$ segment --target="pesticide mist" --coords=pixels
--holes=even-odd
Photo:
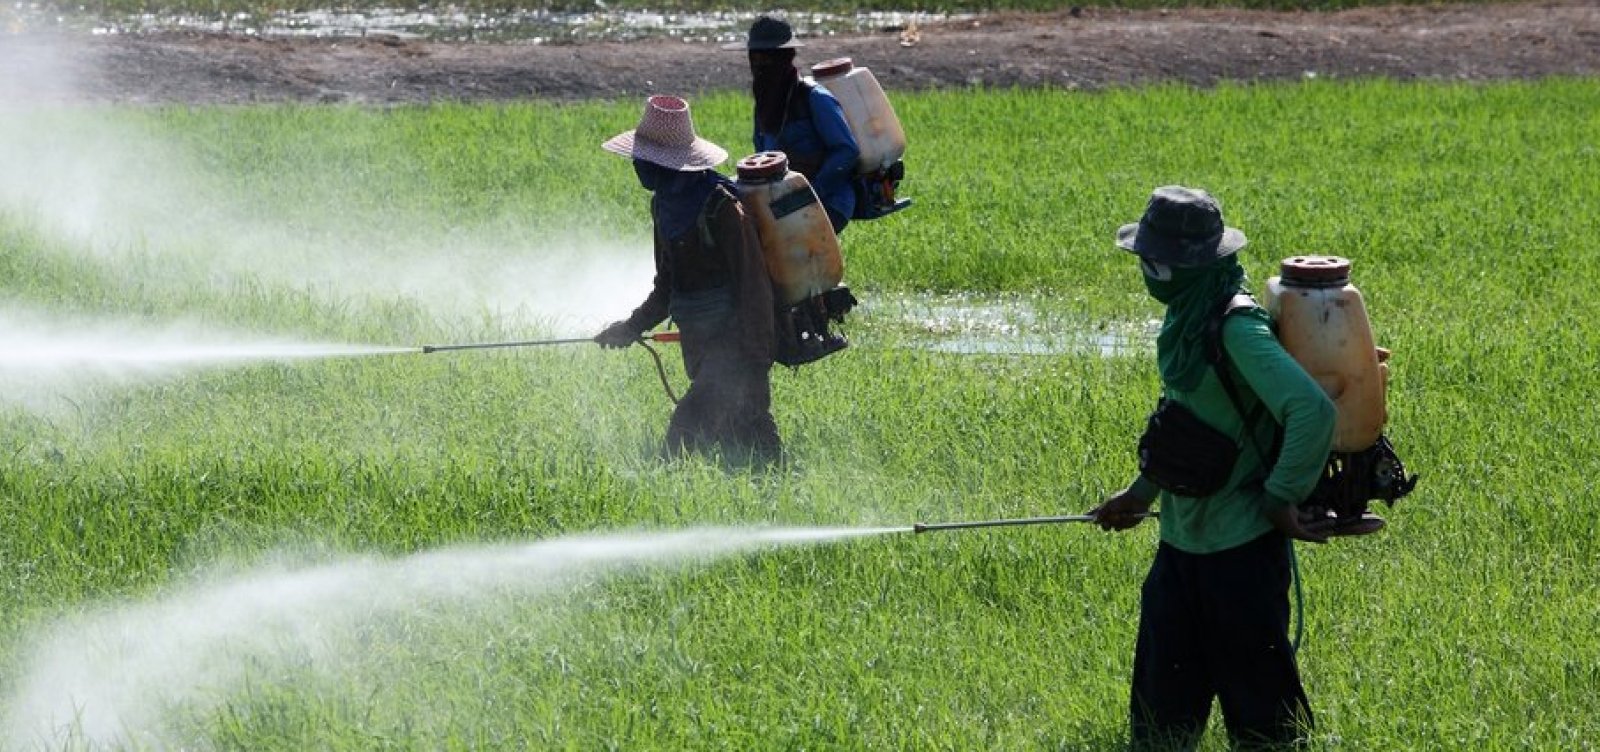
[[[553,593],[587,579],[618,575],[647,566],[674,567],[771,547],[828,542],[907,530],[902,528],[701,528],[686,531],[568,537],[526,544],[444,549],[397,559],[354,558],[313,565],[275,564],[232,575],[207,577],[189,587],[148,602],[113,607],[61,622],[41,631],[24,661],[25,673],[8,701],[3,739],[11,746],[59,746],[68,740],[96,747],[111,745],[186,746],[194,740],[172,739],[165,715],[178,709],[191,714],[224,701],[251,668],[335,664],[334,655],[357,653],[347,643],[352,630],[448,606],[459,613],[490,608],[495,600],[526,598]]]
[[[630,235],[580,209],[554,210],[513,182],[443,191],[437,176],[407,168],[407,158],[379,145],[396,126],[381,115],[353,116],[322,146],[343,163],[333,164],[315,148],[277,142],[295,126],[262,125],[248,112],[213,119],[176,113],[105,110],[72,106],[81,70],[105,63],[80,46],[56,50],[42,37],[12,49],[0,43],[0,60],[30,74],[27,81],[0,82],[0,229],[20,228],[39,250],[80,266],[94,284],[112,287],[103,298],[170,296],[202,288],[225,295],[240,288],[307,292],[343,307],[370,308],[401,302],[450,321],[491,319],[517,326],[538,325],[559,333],[579,332],[624,315],[643,297],[651,280],[652,257],[642,224]],[[295,121],[295,111],[265,111],[260,118]],[[465,213],[464,206],[484,202],[500,208]]]
[[[362,345],[304,342],[229,332],[195,324],[171,323],[161,326],[137,322],[46,315],[37,311],[0,310],[0,402],[36,409],[46,408],[54,398],[79,399],[85,390],[103,386],[124,386],[177,376],[205,368],[261,362],[413,352],[418,349]]]

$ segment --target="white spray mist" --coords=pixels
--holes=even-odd
[[[0,114],[43,104],[73,101],[79,88],[76,61],[84,58],[80,52],[69,51],[68,45],[72,44],[66,36],[47,33],[9,33],[8,25],[20,26],[24,23],[13,7],[0,7],[0,75]],[[82,50],[78,45],[72,45],[72,50]]]
[[[386,187],[360,183],[331,167],[325,168],[330,203],[311,215],[274,216],[261,209],[272,203],[251,191],[308,190],[300,183],[246,185],[203,164],[188,147],[161,135],[148,114],[62,105],[75,101],[79,70],[102,64],[88,47],[36,35],[0,45],[0,222],[19,219],[47,234],[59,245],[143,292],[260,282],[316,291],[339,301],[413,301],[436,315],[478,322],[489,316],[515,326],[562,327],[543,332],[566,336],[626,315],[649,290],[653,260],[647,236],[624,237],[584,216],[552,219],[541,206],[514,207],[476,227],[413,212],[374,213],[361,192],[381,193]],[[638,192],[642,212],[643,194],[630,182],[616,185],[617,192]],[[226,144],[229,150],[254,148],[243,142]],[[610,158],[595,150],[596,163]]]
[[[418,352],[416,348],[301,342],[229,331],[183,322],[161,324],[61,316],[17,309],[0,309],[0,403],[44,410],[54,398],[77,396],[90,386],[118,386],[169,378],[199,369],[244,363],[393,353]]]
[[[189,710],[218,701],[248,666],[279,661],[313,662],[353,627],[447,602],[457,609],[509,594],[538,595],[588,577],[620,573],[642,566],[682,565],[773,546],[815,543],[908,530],[904,528],[705,528],[674,532],[567,537],[528,544],[451,548],[393,560],[362,558],[303,568],[276,567],[203,584],[152,602],[111,609],[59,624],[38,640],[14,695],[9,700],[3,739],[13,746],[58,746],[69,738],[97,746],[128,744],[162,746],[160,709],[181,706]]]

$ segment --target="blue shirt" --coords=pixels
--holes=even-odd
[[[797,112],[792,105],[780,133],[775,135],[763,132],[756,125],[753,140],[756,151],[781,151],[788,155],[792,168],[805,174],[824,206],[847,219],[853,215],[856,197],[852,183],[860,151],[857,142],[850,130],[839,102],[824,86],[811,84],[808,95],[809,113]]]

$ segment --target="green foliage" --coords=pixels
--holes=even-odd
[[[583,347],[375,357],[216,369],[130,386],[101,386],[57,410],[9,407],[0,429],[0,690],[27,677],[32,634],[101,604],[171,597],[220,562],[241,569],[279,557],[312,562],[614,530],[665,530],[707,525],[886,525],[1083,511],[1131,477],[1131,442],[1156,387],[1150,354],[958,355],[926,349],[939,327],[886,302],[944,292],[1080,332],[1141,332],[1156,310],[1111,236],[1161,183],[1207,187],[1251,240],[1243,259],[1258,284],[1289,254],[1349,255],[1381,343],[1394,350],[1389,436],[1422,480],[1382,534],[1299,551],[1307,594],[1303,663],[1322,748],[1578,748],[1599,736],[1600,535],[1591,508],[1598,474],[1595,333],[1600,254],[1590,215],[1600,200],[1600,83],[1559,80],[1492,85],[1341,83],[1098,92],[972,91],[895,96],[909,139],[906,212],[845,231],[849,280],[868,304],[851,319],[852,348],[804,370],[774,373],[774,405],[790,458],[775,470],[728,469],[707,458],[664,464],[653,454],[669,409],[645,355]],[[167,734],[205,748],[1106,749],[1121,740],[1139,584],[1156,538],[1150,525],[1117,537],[1074,526],[876,537],[585,580],[546,594],[512,592],[359,624],[335,657],[262,667],[212,701],[170,709]],[[295,243],[327,233],[420,258],[439,240],[480,233],[515,249],[580,223],[648,254],[642,196],[626,163],[597,146],[636,121],[639,103],[369,109],[296,107],[36,113],[55,135],[106,128],[157,141],[168,195],[195,232],[91,243],[58,231],[27,206],[0,212],[0,277],[9,307],[160,321],[180,317],[327,340],[403,343],[434,337],[524,335],[519,322],[259,275],[196,238],[235,222],[277,227],[287,256]],[[694,102],[701,133],[741,154],[749,103],[731,94]]]

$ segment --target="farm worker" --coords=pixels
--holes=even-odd
[[[762,15],[751,25],[746,42],[724,45],[724,49],[748,51],[754,99],[754,145],[756,152],[781,151],[787,155],[790,168],[804,175],[813,187],[836,233],[842,230],[854,212],[857,199],[854,182],[859,147],[850,130],[839,102],[824,86],[802,80],[794,64],[797,48],[804,45],[795,39],[789,23]]]
[[[651,96],[637,128],[615,136],[601,145],[605,150],[632,158],[640,184],[651,192],[655,267],[653,289],[627,319],[610,324],[593,339],[604,347],[623,348],[641,340],[641,333],[671,317],[680,329],[682,354],[691,385],[673,412],[665,435],[669,457],[685,449],[704,450],[719,446],[730,459],[774,460],[782,446],[770,408],[770,380],[775,332],[773,290],[753,223],[734,193],[731,181],[713,169],[727,158],[726,150],[696,135],[688,103],[677,96]]]
[[[1228,300],[1245,291],[1245,273],[1234,254],[1247,242],[1242,232],[1224,225],[1219,203],[1204,190],[1170,186],[1155,189],[1139,222],[1119,228],[1116,244],[1137,256],[1147,292],[1167,307],[1156,350],[1162,393],[1239,446],[1236,462],[1219,491],[1197,499],[1157,488],[1147,472],[1089,512],[1104,530],[1123,530],[1138,525],[1155,500],[1160,499],[1160,543],[1142,589],[1131,693],[1131,735],[1135,748],[1191,747],[1204,730],[1213,699],[1218,698],[1228,734],[1236,744],[1291,744],[1311,728],[1313,719],[1288,636],[1292,540],[1326,541],[1299,521],[1296,505],[1307,497],[1322,474],[1331,444],[1336,410],[1322,390],[1276,341],[1264,309],[1249,306],[1221,319],[1220,335],[1207,333]],[[1221,336],[1222,358],[1213,365],[1208,346]],[[1263,408],[1272,420],[1259,420]]]

